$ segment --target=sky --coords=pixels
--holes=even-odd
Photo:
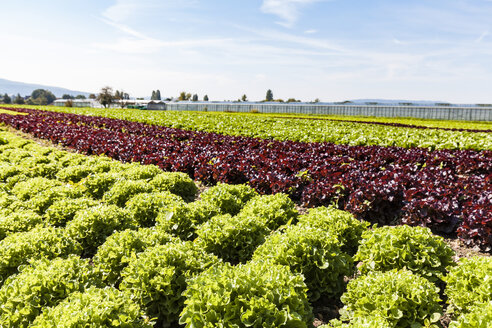
[[[461,103],[492,103],[492,0],[97,0],[0,0],[0,78],[62,87],[87,92],[98,92],[101,87],[108,85],[137,97],[151,96],[152,90],[159,89],[164,97],[177,97],[182,90],[200,96],[207,94],[211,100],[236,100],[244,94],[252,101],[264,99],[267,89],[272,89],[274,98],[331,101],[354,99],[388,99],[433,100]]]

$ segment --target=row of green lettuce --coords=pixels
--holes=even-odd
[[[180,129],[211,132],[228,135],[255,137],[267,139],[300,141],[305,142],[329,142],[337,144],[356,145],[364,145],[395,146],[407,148],[420,147],[431,149],[457,149],[492,150],[492,133],[452,131],[433,129],[420,129],[324,120],[311,120],[280,118],[267,115],[170,111],[146,111],[127,109],[110,108],[106,109],[92,108],[67,108],[50,106],[52,107],[32,107],[38,109],[121,119],[165,126]]]
[[[407,226],[372,228],[345,212],[329,207],[318,207],[300,215],[295,205],[285,194],[259,195],[248,186],[219,184],[199,194],[196,184],[183,173],[164,173],[156,167],[121,163],[102,157],[88,157],[41,146],[6,132],[0,132],[0,327],[205,327],[312,327],[314,305],[344,302],[340,318],[331,321],[327,327],[437,327],[444,311],[453,318],[452,327],[485,327],[492,318],[492,261],[490,257],[476,257],[454,262],[454,253],[441,237],[434,236],[425,228]]]
[[[381,123],[392,123],[410,125],[433,128],[458,129],[485,130],[492,130],[492,122],[484,121],[459,121],[449,120],[427,119],[423,119],[407,117],[386,117],[364,116],[329,115],[314,115],[292,114],[261,114],[266,116],[296,118],[307,118],[309,119],[316,118],[347,121],[357,121]],[[255,114],[248,113],[248,115],[253,115]]]

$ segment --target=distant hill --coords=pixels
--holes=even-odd
[[[50,91],[57,97],[62,97],[63,94],[69,94],[74,96],[81,95],[88,97],[90,93],[86,92],[77,91],[59,87],[48,86],[44,85],[27,83],[12,81],[0,78],[0,94],[2,95],[6,93],[10,95],[15,95],[19,94],[23,96],[31,95],[32,91],[39,89],[45,89]]]
[[[448,102],[440,101],[432,101],[422,100],[418,101],[412,100],[398,100],[392,99],[394,100],[382,99],[357,99],[355,100],[351,100],[353,103],[362,104],[373,102],[375,102],[379,104],[392,104],[409,103],[417,105],[433,105],[437,103],[446,103]]]

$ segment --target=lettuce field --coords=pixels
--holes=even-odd
[[[103,115],[95,109],[41,109],[13,107],[0,110],[0,249],[0,327],[420,327],[490,327],[492,317],[492,258],[486,254],[492,250],[492,133],[486,124],[467,123],[446,125],[416,122],[361,119],[344,122],[342,118],[236,115],[197,113],[157,113],[110,109]],[[483,256],[459,258],[442,235],[484,252]]]

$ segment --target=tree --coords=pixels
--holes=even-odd
[[[296,98],[289,98],[287,101],[287,103],[295,102],[299,102],[301,101],[294,99]]]
[[[318,99],[317,97],[314,101],[314,103],[319,103],[320,101],[319,97]]]
[[[123,90],[116,90],[115,94],[114,95],[114,100],[119,103],[120,107],[123,108],[128,105],[128,102],[124,100],[129,100],[129,94],[124,92]]]
[[[181,101],[190,100],[191,96],[192,97],[191,93],[187,93],[184,91],[183,90],[180,94],[180,95],[178,99],[179,100]]]
[[[74,98],[77,99],[86,99],[86,96],[84,95],[78,95]]]
[[[96,95],[92,93],[92,94],[89,95],[89,99],[97,99]]]
[[[55,99],[56,101],[56,96],[51,92],[49,90],[41,89],[37,89],[32,92],[31,97],[31,102],[36,105],[46,105],[51,104]]]
[[[269,89],[268,89],[266,95],[266,99],[264,100],[271,102],[269,101],[273,101],[273,94],[271,90]]]
[[[152,91],[151,100],[156,100],[156,92],[154,90]]]
[[[75,99],[73,95],[65,94],[63,94],[62,97],[62,99],[68,100],[69,99]]]
[[[114,100],[114,96],[112,87],[106,86],[102,88],[101,89],[101,90],[98,96],[97,95],[97,100],[106,108],[110,106],[113,102]]]
[[[194,94],[192,98],[192,101],[195,101],[193,102],[198,101],[198,95],[196,94]]]
[[[155,100],[161,100],[161,95],[160,90],[156,90],[155,95]]]
[[[244,102],[248,101],[247,100],[247,98],[246,94],[243,94],[242,98],[240,99]]]
[[[209,99],[208,95],[204,95],[203,100],[204,101],[209,101]]]
[[[25,104],[25,101],[23,97],[18,93],[14,100],[14,103],[17,104]]]
[[[6,104],[11,104],[12,100],[8,94],[6,92],[3,97],[3,103]]]

